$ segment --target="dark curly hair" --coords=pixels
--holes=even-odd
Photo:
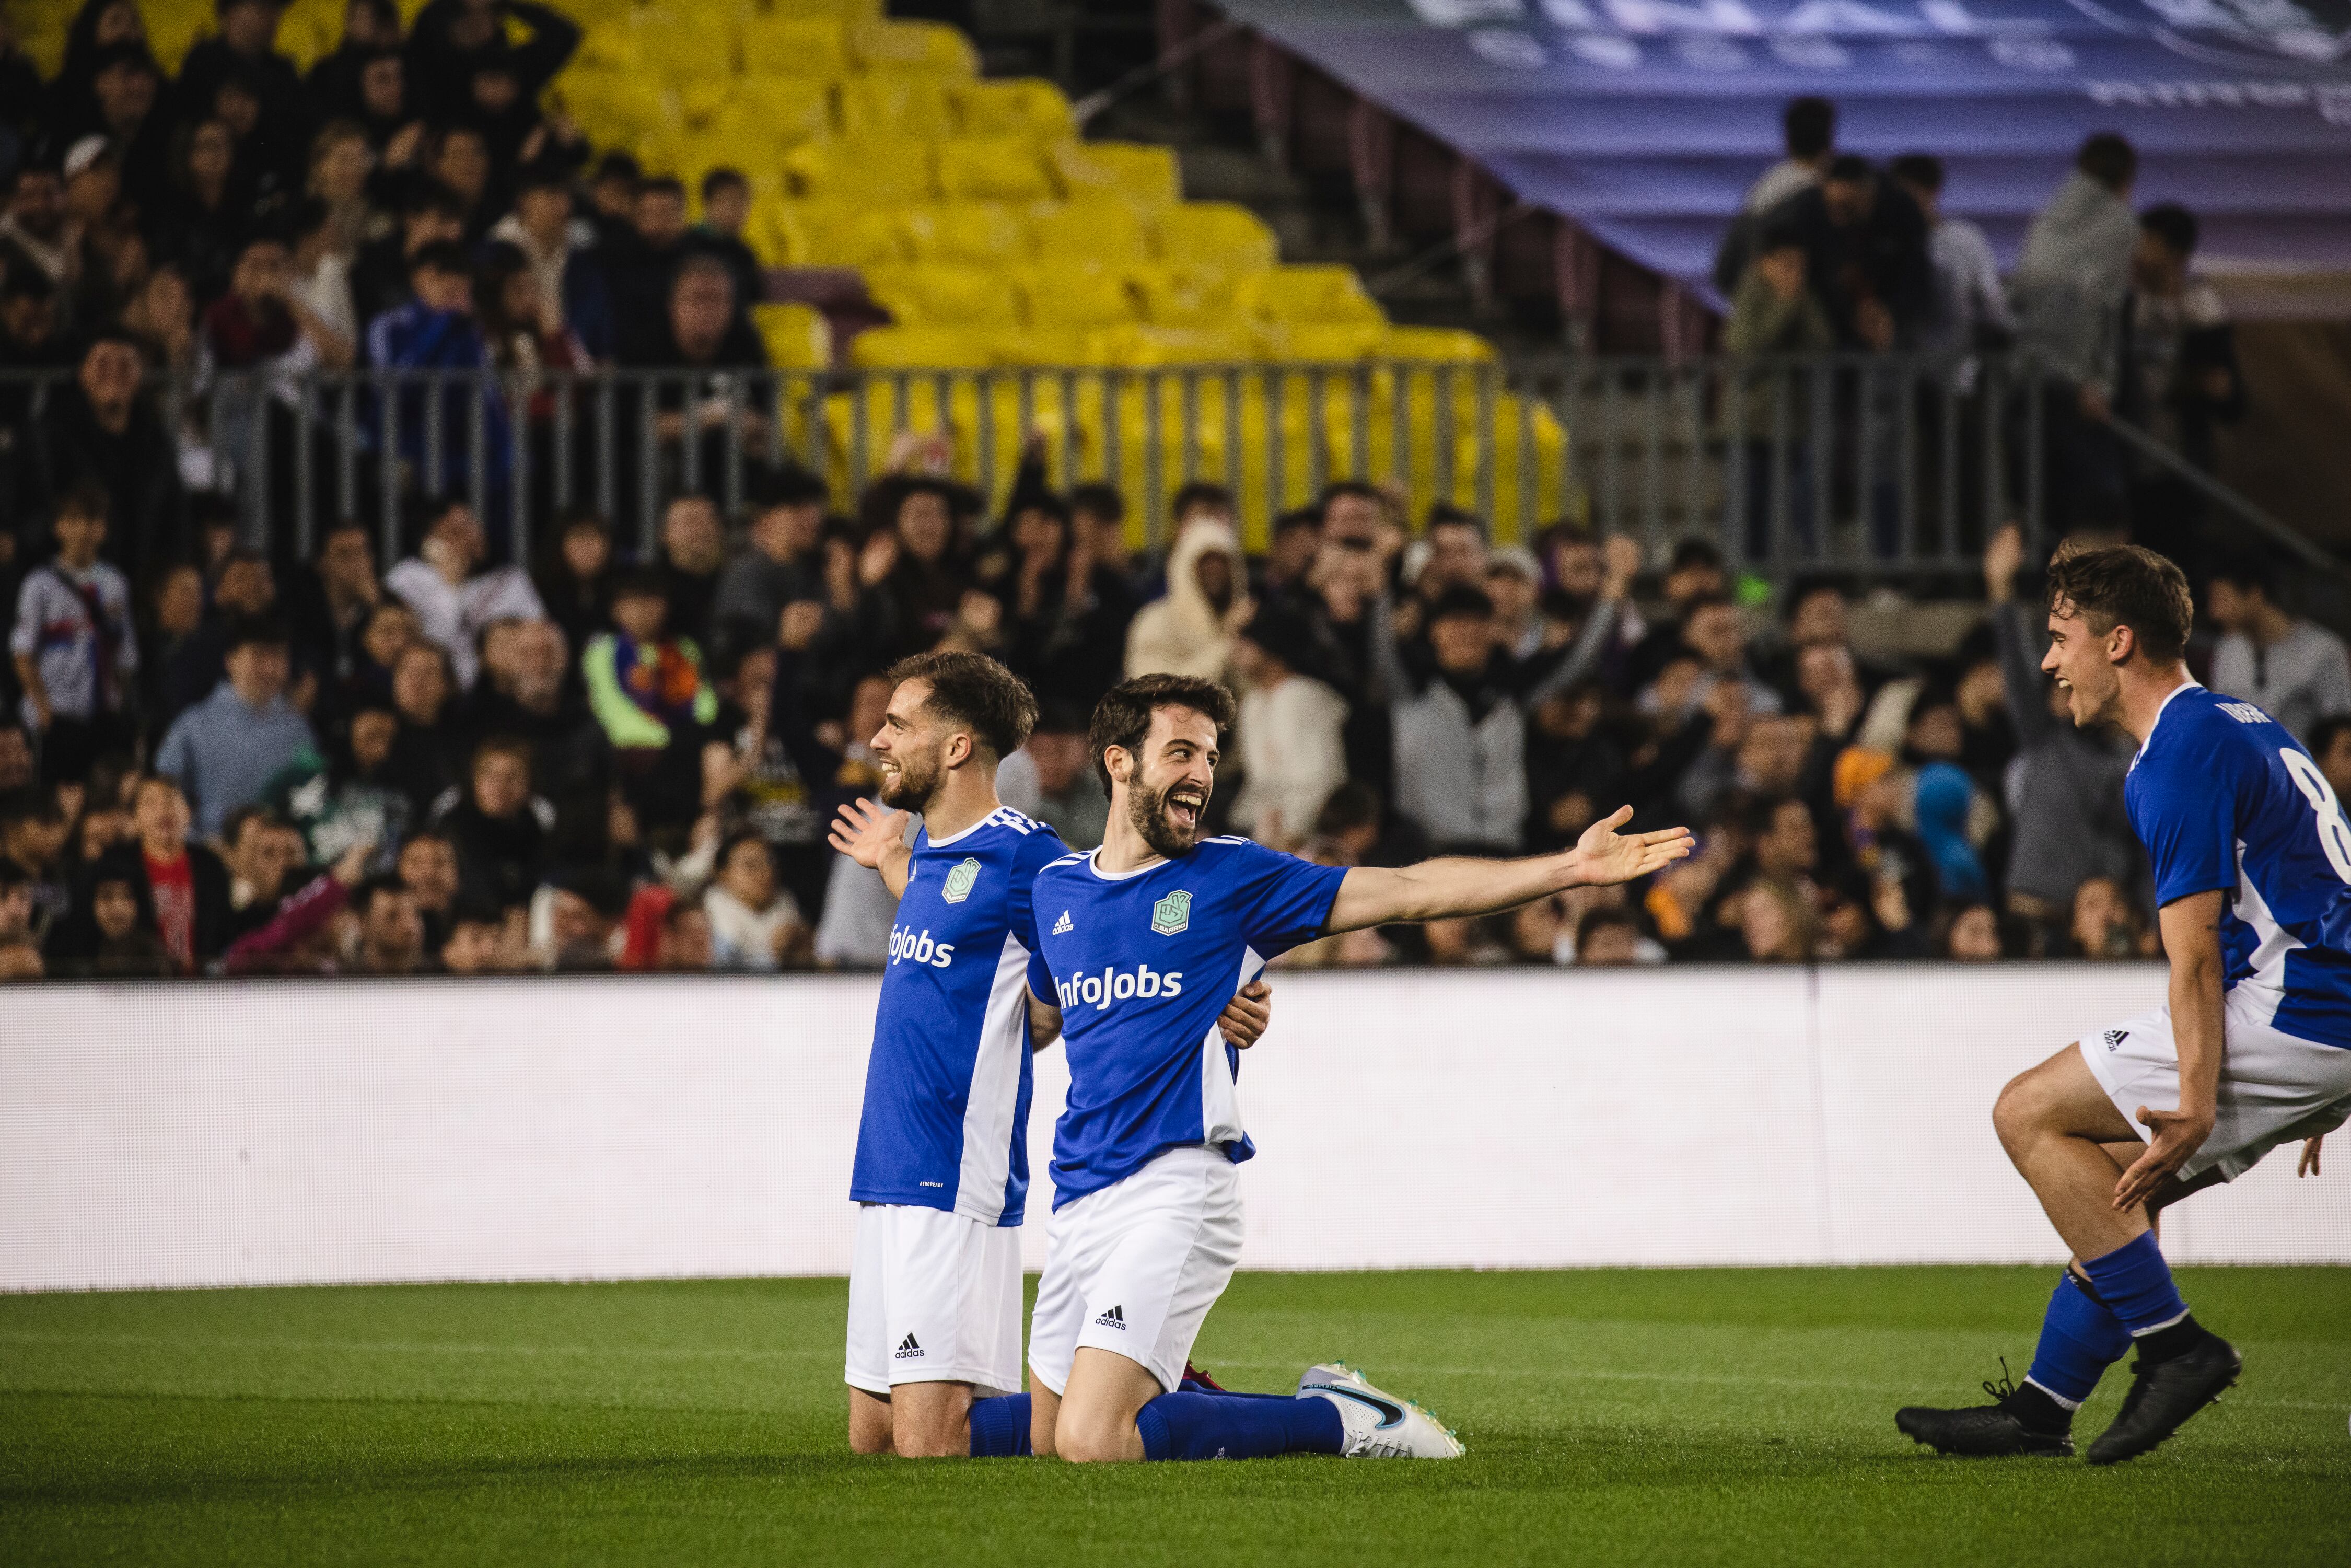
[[[1186,708],[1209,717],[1221,736],[1230,730],[1238,716],[1234,699],[1226,687],[1206,679],[1160,673],[1127,680],[1106,693],[1094,709],[1089,731],[1089,750],[1098,776],[1107,789],[1112,782],[1106,762],[1106,750],[1113,746],[1133,753],[1139,749],[1148,733],[1155,711],[1166,707]]]

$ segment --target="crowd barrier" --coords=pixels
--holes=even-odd
[[[852,1254],[848,1185],[876,986],[872,977],[64,986],[18,990],[0,1021],[0,1289],[21,1290],[402,1281],[843,1274]],[[2164,972],[2156,966],[2025,966],[1277,975],[1274,1029],[1243,1061],[1241,1103],[1262,1154],[1244,1168],[1248,1267],[1259,1269],[2054,1261],[2061,1249],[1994,1141],[1988,1111],[2002,1081],[2054,1049],[2161,998]],[[2166,1250],[2183,1262],[2351,1262],[2351,1145],[2325,1177],[2296,1180],[2291,1150],[2166,1217]],[[1044,1164],[1065,1081],[1058,1049],[1038,1058],[1032,1219],[1048,1205]],[[1044,1226],[1025,1228],[1028,1266],[1042,1264]]]
[[[1734,565],[1770,575],[1830,569],[1911,577],[1972,573],[1989,531],[2013,517],[2038,535],[2048,436],[2041,378],[2026,361],[2000,356],[1830,354],[1747,358],[1581,357],[1519,361],[1375,359],[1283,362],[552,373],[527,381],[487,371],[393,370],[155,379],[158,407],[193,465],[240,502],[247,541],[308,555],[324,526],[348,517],[377,529],[383,560],[405,554],[404,507],[419,495],[465,497],[514,559],[531,559],[559,518],[583,506],[608,517],[623,542],[650,552],[668,498],[705,492],[736,516],[786,459],[824,476],[841,503],[883,472],[903,431],[950,434],[949,474],[999,502],[1034,437],[1054,486],[1104,482],[1125,496],[1136,546],[1165,547],[1173,490],[1195,479],[1231,487],[1249,547],[1263,549],[1272,520],[1340,478],[1364,477],[1396,486],[1416,519],[1441,501],[1489,518],[1499,540],[1524,540],[1562,517],[1642,538],[1655,554],[1688,533],[1715,539]],[[72,373],[0,371],[0,424],[21,407],[31,442]]]

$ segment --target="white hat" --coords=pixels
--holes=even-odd
[[[90,134],[76,141],[65,155],[62,167],[64,179],[69,181],[93,165],[108,150],[110,143],[105,135]]]
[[[1532,584],[1540,586],[1542,581],[1542,573],[1540,562],[1532,551],[1522,546],[1504,545],[1495,547],[1489,551],[1485,570],[1489,575],[1498,569],[1513,571]]]

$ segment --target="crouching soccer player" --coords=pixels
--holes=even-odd
[[[888,672],[895,685],[881,730],[872,738],[888,812],[860,802],[843,809],[832,845],[881,873],[901,900],[880,995],[851,1191],[860,1207],[852,1271],[846,1364],[852,1449],[905,1456],[1008,1455],[1029,1451],[1029,1397],[1019,1392],[1021,1283],[1019,1235],[1026,1193],[1032,1048],[1056,1037],[1060,1013],[1031,992],[1053,988],[1040,964],[1029,893],[1037,869],[1067,851],[1051,829],[1001,806],[994,784],[998,761],[1025,741],[1037,715],[1029,690],[998,663],[973,653],[918,655]],[[1218,1024],[1238,1047],[1254,1043],[1268,1021],[1261,987],[1228,1008]],[[910,848],[903,834],[911,810],[924,822]]]
[[[2189,679],[2180,661],[2193,615],[2189,586],[2176,565],[2137,546],[2060,551],[2049,573],[2051,647],[2042,664],[2065,691],[2075,725],[2117,724],[2141,743],[2126,785],[2126,808],[2151,858],[2170,983],[2167,1005],[2086,1034],[2002,1090],[1992,1117],[2003,1145],[2073,1254],[2050,1305],[2030,1373],[2022,1387],[1987,1387],[1995,1404],[1961,1409],[1903,1408],[1898,1429],[1946,1454],[2071,1455],[2071,1419],[2108,1365],[2135,1347],[2134,1381],[2117,1416],[2085,1456],[2098,1465],[2148,1452],[2238,1379],[2239,1354],[2192,1316],[2158,1248],[2153,1219],[2167,1204],[2243,1173],[2281,1143],[2308,1140],[2300,1169],[2316,1174],[2319,1138],[2351,1116],[2351,827],[2319,767],[2295,738],[2256,706],[2211,693]]]
[[[1569,853],[1519,861],[1436,860],[1401,870],[1322,867],[1236,838],[1200,838],[1222,735],[1235,718],[1230,695],[1206,680],[1154,674],[1113,687],[1095,710],[1089,746],[1112,797],[1106,841],[1098,852],[1058,859],[1037,875],[1030,904],[1060,1004],[1071,1088],[1055,1134],[1050,1248],[1033,1316],[1029,1355],[1035,1451],[1075,1460],[1238,1458],[1293,1452],[1449,1458],[1464,1450],[1430,1416],[1337,1364],[1310,1367],[1294,1396],[1217,1396],[1184,1389],[1181,1373],[1200,1326],[1238,1262],[1243,1225],[1236,1165],[1253,1154],[1236,1095],[1237,1056],[1218,1036],[1217,1011],[1277,953],[1329,932],[1499,911],[1580,883],[1625,882],[1687,855],[1692,841],[1683,830],[1618,837],[1628,809],[1590,830]]]

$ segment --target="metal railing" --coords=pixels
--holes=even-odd
[[[402,550],[401,518],[412,497],[463,495],[516,559],[526,559],[556,516],[584,506],[611,517],[620,538],[650,549],[669,497],[701,491],[737,515],[777,464],[795,462],[826,477],[840,506],[883,469],[899,431],[950,434],[953,474],[1000,505],[1029,440],[1040,441],[1052,483],[1108,482],[1126,495],[1137,544],[1164,543],[1170,494],[1188,479],[1233,488],[1253,543],[1283,510],[1307,504],[1332,480],[1357,477],[1398,486],[1416,517],[1440,499],[1479,513],[1508,541],[1563,517],[1660,546],[1691,533],[1717,539],[1731,561],[1769,577],[1829,568],[1887,577],[1969,571],[1991,527],[2017,516],[2038,533],[2047,439],[2040,377],[1999,358],[1828,357],[1795,360],[1576,358],[1538,362],[1365,361],[1169,366],[719,372],[622,371],[542,376],[527,384],[482,371],[388,371],[162,381],[153,391],[182,446],[240,502],[249,541],[305,552],[327,520],[355,516],[380,528],[387,558]],[[37,428],[71,374],[0,374],[0,418]]]

